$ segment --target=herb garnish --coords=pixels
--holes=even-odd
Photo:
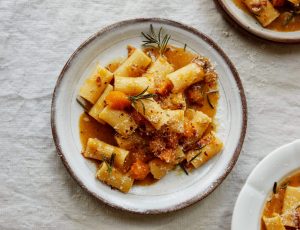
[[[107,159],[106,157],[103,157],[103,160],[106,164],[108,168],[107,170],[110,174],[112,171],[112,169],[114,165],[114,161],[116,154],[114,153],[113,152],[110,158],[111,159]]]
[[[202,152],[203,151],[199,151],[199,153],[198,153],[193,157],[192,158],[189,162],[190,163],[199,156]]]
[[[187,44],[185,42],[183,50],[186,51]]]
[[[193,157],[191,159],[188,163],[190,163],[195,159],[201,154],[202,154],[202,151],[201,150],[207,145],[202,145],[198,147],[193,150],[199,150],[199,152]]]
[[[76,101],[81,105],[84,110],[84,111],[88,113],[91,108],[92,108],[92,104],[85,99],[80,96],[77,96]]]
[[[274,182],[273,189],[273,194],[276,194],[277,192],[277,182]]]
[[[140,100],[144,99],[148,99],[153,98],[157,96],[157,94],[149,94],[151,93],[145,94],[149,87],[147,87],[147,88],[143,90],[140,94],[134,96],[130,96],[128,97],[132,104],[135,105],[138,101],[142,104],[144,115],[145,113],[145,106],[143,102],[143,101]]]
[[[159,30],[158,34],[155,33],[154,29],[152,24],[150,24],[150,32],[147,34],[146,34],[142,32],[141,33],[146,40],[143,41],[143,46],[145,47],[149,47],[158,48],[161,55],[166,51],[166,49],[168,42],[171,37],[170,35],[166,34],[164,35],[162,27]]]
[[[214,93],[218,93],[220,91],[216,90],[211,90],[213,91],[209,91],[205,93],[207,98],[208,103],[211,108],[214,109],[214,106],[211,101],[209,95]]]
[[[209,94],[206,95],[209,106],[213,109],[214,109],[214,106],[211,102],[209,96]]]
[[[182,162],[178,164],[182,170],[183,170],[186,175],[190,175],[189,174],[185,167],[183,163]]]

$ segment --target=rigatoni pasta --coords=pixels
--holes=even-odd
[[[194,150],[190,150],[187,154],[187,161],[191,164],[196,168],[197,168],[204,164],[221,151],[223,147],[223,145],[222,141],[218,138],[216,137],[214,133],[210,133],[209,135],[204,138],[207,139],[208,139],[208,143],[204,143],[200,148],[198,151],[198,149]]]
[[[123,92],[126,94],[131,95],[135,95],[140,93],[147,88],[150,89],[154,88],[153,87],[153,84],[149,78],[145,77],[115,77],[114,88],[114,90]]]
[[[148,98],[150,99],[142,99],[137,102],[134,103],[133,106],[136,110],[138,112],[150,122],[156,129],[160,129],[167,121],[167,114],[155,100]]]
[[[110,109],[107,105],[101,112],[99,115],[99,119],[100,119],[112,126],[118,133],[124,136],[127,136],[133,133],[137,127],[137,125],[131,116],[126,111]]]
[[[112,79],[113,78],[113,74],[111,72],[104,68],[99,65],[97,65],[92,73],[89,77],[84,83],[83,85],[80,89],[79,95],[93,104],[95,104],[98,99]]]
[[[114,76],[117,77],[134,77],[138,74],[144,72],[142,71],[147,69],[146,68],[151,62],[151,58],[146,55],[143,51],[139,49],[135,49],[135,50],[119,67],[114,73]]]
[[[99,122],[101,123],[105,123],[104,121],[99,118],[100,111],[101,113],[105,106],[105,99],[110,92],[113,91],[113,86],[109,84],[104,91],[102,95],[101,95],[97,101],[90,110],[89,113],[90,117],[91,116]]]
[[[112,158],[112,155],[116,155],[114,157],[115,164],[119,166],[123,166],[126,159],[129,153],[129,151],[108,144],[95,138],[89,138],[87,143],[87,147],[83,154],[84,154],[85,157],[103,161]]]
[[[112,73],[102,67],[103,72],[110,83],[105,86],[101,86],[101,90],[88,94],[79,94],[87,100],[92,101],[93,105],[88,114],[95,124],[95,130],[91,131],[87,139],[87,131],[90,127],[84,129],[84,124],[89,122],[80,122],[80,132],[84,133],[83,143],[83,156],[97,161],[99,165],[96,175],[99,180],[106,184],[123,192],[128,192],[135,182],[154,182],[163,178],[169,172],[175,168],[182,170],[188,175],[189,171],[200,167],[222,151],[223,143],[215,134],[214,116],[216,112],[218,100],[218,89],[217,74],[213,69],[208,59],[178,47],[167,45],[169,37],[166,37],[160,47],[148,47],[142,50],[130,46],[127,59],[118,63],[108,64],[107,68],[111,69]],[[90,92],[89,89],[99,89],[94,86],[95,79],[91,77],[91,81],[83,86],[81,92]],[[198,60],[202,60],[206,64],[200,65]],[[85,113],[84,119],[88,117]]]
[[[167,78],[171,81],[173,85],[173,89],[172,92],[176,93],[180,92],[184,90],[191,85],[204,79],[204,72],[203,68],[198,65],[194,63],[192,63],[174,72],[167,75]]]
[[[115,168],[111,166],[109,166],[107,162],[103,162],[100,166],[99,170],[98,170],[96,175],[99,180],[113,187],[118,189],[123,192],[126,193],[129,191],[133,184],[133,180],[134,181],[131,177],[127,175],[122,173]]]

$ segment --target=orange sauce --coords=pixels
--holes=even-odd
[[[184,48],[171,48],[166,50],[165,55],[169,63],[173,65],[174,69],[176,70],[185,66],[190,63],[191,63],[192,60],[197,57],[197,55],[193,53],[185,51]]]
[[[277,185],[277,192],[276,197],[273,193],[269,199],[265,204],[262,216],[271,217],[272,217],[273,213],[276,213],[281,214],[283,205],[286,186],[300,187],[300,171],[289,176]],[[262,219],[261,222],[261,230],[266,230],[266,229]]]
[[[148,174],[146,178],[143,180],[135,180],[134,183],[136,185],[143,186],[147,186],[153,184],[158,181],[158,180],[153,177],[151,173],[149,174]]]
[[[199,110],[207,115],[212,118],[215,116],[217,110],[216,110],[218,103],[219,97],[219,93],[213,93],[206,96],[204,100],[203,106],[195,109]],[[204,92],[208,91],[207,87],[209,86],[205,85],[204,86]]]
[[[80,137],[81,142],[83,149],[84,150],[85,150],[87,142],[89,138],[96,138],[107,143],[112,145],[116,145],[116,140],[115,142],[114,136],[115,132],[113,128],[108,125],[104,125],[100,123],[86,113],[83,113],[80,117],[79,121]]]
[[[282,8],[277,8],[281,15],[269,25],[266,28],[277,31],[288,32],[300,30],[300,16],[299,14],[292,17],[292,19],[287,23],[285,12],[289,12],[288,11],[287,7],[280,7]],[[238,7],[244,11],[249,14],[251,14],[244,3],[243,4],[243,0],[233,0],[233,1]]]

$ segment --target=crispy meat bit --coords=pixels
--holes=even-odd
[[[165,141],[161,138],[157,136],[155,137],[151,140],[150,139],[149,146],[150,150],[154,155],[159,156],[162,152],[163,151],[166,149],[166,145]]]
[[[202,88],[201,85],[197,84],[195,84],[188,88],[186,94],[187,98],[190,103],[200,105],[198,106],[203,106],[204,102],[204,97],[202,92]]]

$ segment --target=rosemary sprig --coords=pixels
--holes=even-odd
[[[186,175],[190,175],[189,174],[185,167],[183,163],[180,163],[178,164],[181,169],[183,170]]]
[[[116,154],[114,153],[113,152],[110,158],[111,159],[107,159],[106,157],[103,157],[103,160],[106,164],[108,168],[107,170],[110,174],[112,171],[112,169],[114,165],[114,161]]]
[[[277,192],[277,182],[274,182],[273,188],[272,191],[273,189],[273,194],[276,194]]]
[[[210,100],[209,94],[206,94],[207,100],[209,105],[213,110],[214,108],[214,106]]]
[[[142,104],[140,105],[142,105],[144,114],[145,114],[145,106],[143,102],[143,101],[140,100],[144,99],[148,99],[153,98],[157,96],[156,94],[149,94],[151,93],[145,94],[147,91],[149,87],[145,88],[140,94],[133,96],[129,96],[128,98],[134,106],[138,101]]]
[[[187,44],[185,42],[183,50],[186,51]]]
[[[205,92],[206,96],[209,106],[213,109],[215,109],[214,106],[211,101],[209,95],[214,93],[218,93],[220,91],[216,90],[210,90],[212,91]]]
[[[143,46],[146,47],[151,47],[158,48],[161,55],[165,53],[167,45],[171,37],[170,35],[166,34],[163,33],[163,31],[162,26],[159,30],[158,34],[155,33],[154,29],[152,24],[150,24],[150,31],[147,35],[143,32],[141,32],[142,36],[146,39],[143,42]]]

